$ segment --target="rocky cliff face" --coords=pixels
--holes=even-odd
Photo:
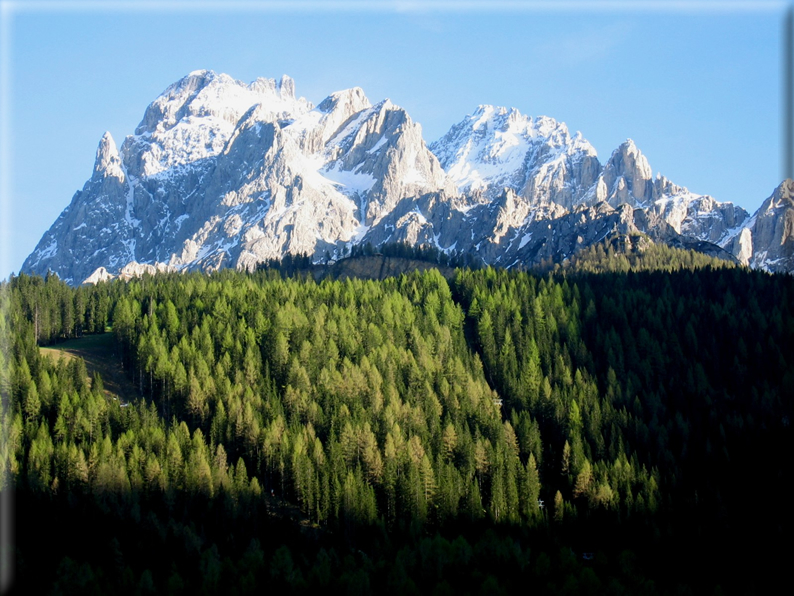
[[[169,87],[146,110],[140,124],[118,149],[107,132],[99,143],[92,175],[26,260],[22,270],[43,274],[50,269],[72,284],[155,270],[246,268],[287,253],[309,253],[318,261],[341,256],[353,244],[403,241],[434,246],[451,254],[472,254],[491,264],[526,267],[546,259],[560,259],[613,233],[645,233],[655,240],[725,254],[720,247],[751,266],[777,271],[792,271],[790,234],[794,224],[790,184],[784,183],[752,219],[739,207],[694,194],[660,176],[653,178],[649,163],[631,140],[620,146],[602,167],[592,146],[578,134],[571,136],[565,125],[547,117],[531,118],[511,109],[483,105],[428,148],[419,127],[404,110],[385,99],[373,106],[359,87],[334,93],[315,106],[295,94],[295,84],[288,76],[245,83],[208,71],[196,71]]]
[[[649,162],[630,139],[614,151],[588,197],[592,201],[606,201],[614,207],[624,203],[654,212],[680,234],[723,246],[729,242],[736,230],[749,219],[749,214],[743,209],[730,203],[721,203],[706,195],[697,195],[659,175],[654,179]]]
[[[736,237],[739,252],[744,251],[741,257],[746,257],[746,263],[755,268],[761,268],[773,272],[794,272],[794,180],[788,179],[781,183],[770,197],[763,203],[750,222]]]

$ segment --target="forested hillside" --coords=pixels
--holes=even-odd
[[[285,278],[275,271],[159,275],[72,289],[56,279],[20,276],[3,285],[2,414],[3,491],[15,486],[17,587],[27,593],[245,593],[283,590],[411,593],[762,593],[785,568],[787,555],[774,547],[791,530],[791,514],[783,483],[790,474],[792,400],[794,385],[794,278],[689,262],[681,270],[589,274],[580,266],[542,277],[524,272],[460,269],[450,282],[435,270],[376,281]],[[105,391],[100,374],[88,375],[84,361],[48,358],[36,347],[107,331],[137,399],[127,402]]]

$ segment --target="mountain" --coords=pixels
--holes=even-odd
[[[108,132],[100,140],[92,174],[26,260],[22,271],[43,274],[50,270],[71,284],[160,270],[252,268],[263,261],[289,254],[308,253],[318,262],[341,257],[355,244],[395,242],[430,245],[450,254],[469,255],[500,266],[530,266],[549,259],[558,261],[613,234],[645,234],[655,241],[693,248],[767,270],[794,271],[790,243],[792,216],[791,181],[786,181],[753,217],[740,207],[691,192],[652,172],[647,160],[630,139],[617,148],[602,166],[593,147],[578,133],[571,135],[565,124],[548,117],[531,118],[514,109],[482,105],[428,147],[420,126],[401,108],[387,99],[373,105],[359,87],[333,93],[316,106],[296,95],[294,81],[285,75],[279,80],[260,78],[248,85],[212,71],[195,71],[167,88],[146,110],[138,128],[118,147]]]
[[[788,179],[782,183],[762,205],[747,224],[735,236],[735,250],[745,256],[750,266],[774,272],[794,272],[794,180]]]
[[[487,198],[495,198],[505,186],[511,188],[530,202],[554,202],[568,209],[583,200],[583,194],[592,186],[601,170],[595,150],[579,133],[571,137],[565,124],[548,117],[532,118],[523,115],[517,110],[487,105],[479,107],[473,114],[451,128],[449,132],[429,146],[461,192],[472,193],[480,192]]]

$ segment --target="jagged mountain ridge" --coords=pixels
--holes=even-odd
[[[477,255],[486,262],[504,266],[531,265],[545,259],[560,259],[613,233],[645,233],[655,240],[677,245],[716,244],[711,251],[762,268],[792,271],[792,259],[769,245],[791,236],[789,226],[769,222],[790,221],[790,194],[782,193],[761,219],[734,205],[691,193],[660,176],[653,178],[648,162],[631,140],[622,144],[602,167],[593,148],[580,134],[570,135],[565,124],[548,117],[530,118],[516,110],[483,105],[427,147],[419,124],[387,99],[372,105],[360,87],[334,93],[315,106],[296,95],[293,79],[258,79],[249,85],[212,71],[195,71],[167,88],[146,110],[139,126],[118,148],[108,132],[100,140],[92,175],[23,264],[23,271],[43,274],[50,269],[70,283],[135,273],[143,263],[160,270],[247,268],[287,253],[310,253],[317,261],[341,256],[351,244],[401,241],[435,246],[448,253]]]

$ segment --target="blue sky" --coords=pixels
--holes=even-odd
[[[171,83],[193,70],[208,68],[245,81],[288,74],[296,81],[296,92],[316,104],[333,91],[360,85],[373,103],[388,97],[422,124],[428,144],[481,104],[504,105],[533,116],[546,115],[565,122],[596,146],[602,164],[625,138],[633,138],[654,169],[683,187],[755,210],[782,180],[782,32],[786,2],[677,2],[593,3],[572,2],[556,9],[545,3],[437,4],[434,10],[416,9],[407,3],[382,3],[374,10],[355,3],[305,3],[293,9],[281,4],[237,4],[232,9],[203,4],[203,10],[183,9],[178,1],[163,10],[141,1],[115,11],[112,3],[2,2],[2,169],[0,173],[2,253],[0,279],[18,271],[24,259],[91,174],[97,143],[107,129],[119,144],[137,126],[147,105]]]

